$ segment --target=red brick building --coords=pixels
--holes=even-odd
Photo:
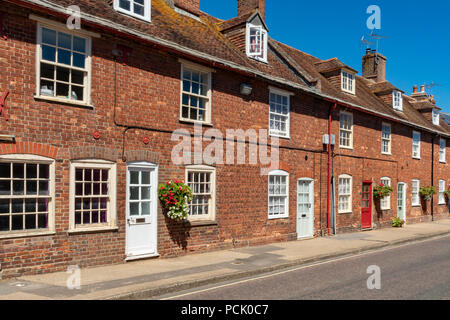
[[[89,266],[109,264],[150,257],[172,257],[188,253],[291,240],[338,233],[389,226],[392,218],[397,216],[411,223],[446,217],[449,211],[442,191],[450,185],[449,156],[450,126],[439,119],[439,110],[432,97],[416,87],[411,97],[385,80],[387,58],[369,50],[363,57],[362,74],[336,59],[323,61],[271,39],[265,21],[265,0],[238,0],[238,16],[225,22],[200,11],[198,0],[80,0],[70,12],[71,0],[6,0],[0,4],[0,94],[1,100],[0,141],[0,273],[5,277],[64,270],[70,265]],[[227,138],[227,130],[267,130],[271,138],[279,138],[279,162],[266,176],[260,173],[267,163],[209,163],[198,160],[199,151],[209,152],[211,129],[216,129],[225,139],[215,139],[224,145],[233,142],[244,147],[249,160],[256,144],[248,136]],[[163,214],[156,192],[158,185],[170,179],[187,181],[195,193],[188,221],[183,224],[172,221]],[[192,140],[191,163],[174,164],[172,152],[182,138],[173,138],[173,131],[181,129]],[[376,202],[373,198],[373,187],[389,183],[394,190],[390,197]],[[434,185],[439,192],[430,202],[420,201],[419,188]],[[273,154],[276,143],[259,139],[256,146]],[[334,149],[323,143],[324,134],[336,136]],[[194,124],[202,124],[203,139],[194,133]],[[237,146],[230,154],[238,155]]]

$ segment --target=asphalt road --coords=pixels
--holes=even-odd
[[[375,300],[450,300],[450,236],[423,242],[410,244],[356,256],[291,269],[272,274],[265,275],[233,282],[212,285],[159,297],[157,299],[180,300],[319,300],[323,299],[332,300]],[[378,266],[380,271],[380,289],[368,289],[367,281],[374,273],[367,273],[369,266]],[[368,282],[376,284],[373,280]]]

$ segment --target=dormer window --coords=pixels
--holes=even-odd
[[[246,48],[247,56],[254,59],[264,62],[267,62],[267,32],[262,25],[256,25],[248,22],[247,27]]]
[[[342,85],[341,83],[342,89],[343,91],[348,93],[355,94],[355,75],[345,71],[342,71],[342,76],[341,74],[342,81]]]
[[[393,91],[393,107],[395,110],[402,111],[403,109],[403,100],[402,93],[399,91]]]
[[[140,19],[147,21],[150,21],[151,11],[151,0],[114,0],[114,9],[117,11],[134,17]]]
[[[432,121],[434,125],[439,125],[440,123],[440,116],[438,110],[434,109],[432,111]]]

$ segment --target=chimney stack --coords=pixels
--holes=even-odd
[[[238,4],[238,16],[241,16],[253,11],[254,10],[258,9],[260,13],[263,20],[265,20],[265,0],[237,0]]]
[[[370,79],[376,82],[376,83],[381,82],[386,80],[386,66],[387,58],[374,50],[367,49],[366,54],[362,60],[363,68],[362,74],[364,78]]]

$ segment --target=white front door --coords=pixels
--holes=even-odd
[[[149,163],[141,162],[137,163],[130,163],[127,167],[127,196],[126,213],[126,250],[127,260],[131,260],[150,257],[157,255],[157,189],[158,173],[157,166]]]
[[[398,184],[397,203],[397,217],[405,221],[406,221],[406,184],[404,183],[400,183]]]
[[[299,239],[313,237],[314,233],[314,181],[311,179],[301,179],[298,181],[297,204],[297,233]]]

